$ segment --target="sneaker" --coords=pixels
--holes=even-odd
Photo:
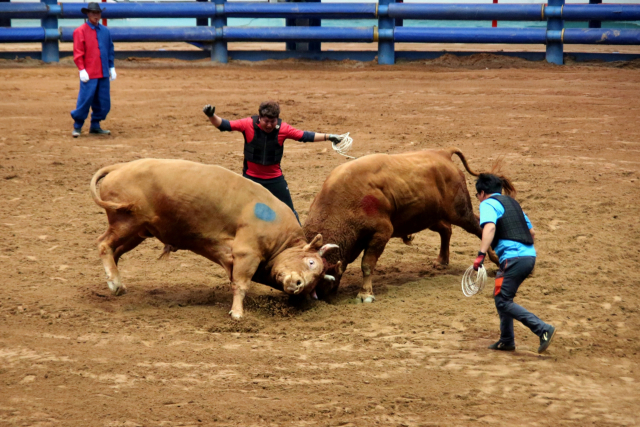
[[[95,129],[90,129],[89,133],[94,134],[105,135],[109,135],[112,133],[108,130],[106,130],[99,128],[93,128]]]
[[[75,138],[79,137],[81,134],[81,129],[78,129],[74,128],[72,132],[72,136]]]
[[[551,325],[549,330],[544,332],[540,338],[540,345],[538,349],[538,353],[543,353],[549,346],[555,334],[556,328],[552,326]]]
[[[515,344],[506,344],[503,342],[499,341],[489,346],[488,349],[494,350],[505,351],[515,351]]]

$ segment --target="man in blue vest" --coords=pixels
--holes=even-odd
[[[515,351],[515,339],[513,325],[513,319],[520,321],[540,338],[538,353],[544,352],[550,344],[555,334],[555,327],[545,323],[536,316],[512,301],[520,285],[529,275],[535,266],[536,256],[534,245],[535,232],[530,221],[516,200],[511,197],[502,194],[503,180],[495,174],[480,174],[476,182],[477,197],[480,202],[480,225],[483,229],[480,251],[473,265],[476,271],[483,262],[490,245],[499,258],[500,268],[495,280],[494,299],[500,319],[501,336],[497,342],[488,347],[493,350]]]
[[[88,21],[76,29],[73,34],[73,43],[74,61],[79,71],[80,85],[76,108],[71,114],[75,124],[71,135],[75,138],[80,136],[82,127],[89,113],[90,107],[92,111],[91,123],[89,133],[103,135],[109,135],[111,131],[100,128],[100,121],[105,119],[110,110],[110,80],[116,80],[116,73],[114,65],[114,46],[108,29],[99,23],[102,10],[98,3],[92,2],[87,7],[80,10],[87,15]]]

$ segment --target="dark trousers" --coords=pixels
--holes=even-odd
[[[541,336],[550,326],[543,322],[535,315],[519,305],[513,302],[519,287],[532,271],[535,265],[536,257],[517,257],[505,260],[500,266],[500,269],[496,277],[496,287],[494,293],[495,304],[500,318],[500,326],[501,334],[500,341],[506,344],[515,344],[513,321],[515,319],[519,321],[531,330],[536,336]]]
[[[105,78],[91,79],[87,83],[80,82],[80,88],[77,101],[76,109],[71,112],[71,115],[74,120],[74,129],[81,129],[89,113],[90,107],[92,111],[91,124],[91,129],[101,128],[99,122],[105,119],[110,110],[110,83],[109,78]]]
[[[281,201],[285,203],[294,213],[299,223],[300,223],[299,217],[293,206],[292,199],[288,187],[288,185],[283,175],[279,177],[271,179],[261,179],[250,176],[246,174],[243,174],[244,177],[253,181],[261,185],[268,190],[277,198]]]

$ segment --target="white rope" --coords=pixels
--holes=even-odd
[[[348,132],[347,134],[340,135],[341,139],[341,142],[337,144],[332,144],[333,149],[339,154],[352,159],[356,159],[356,157],[353,157],[346,154],[351,148],[354,139],[350,137]]]
[[[474,269],[472,264],[466,271],[463,276],[462,281],[462,291],[465,296],[470,297],[482,291],[486,283],[487,279],[487,275],[485,267],[482,264],[479,268],[477,272]]]

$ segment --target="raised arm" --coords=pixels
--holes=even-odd
[[[215,112],[215,106],[213,106],[209,104],[208,104],[204,106],[203,110],[204,114],[208,117],[210,121],[216,128],[220,128],[221,125],[223,121],[223,119],[216,115]]]

